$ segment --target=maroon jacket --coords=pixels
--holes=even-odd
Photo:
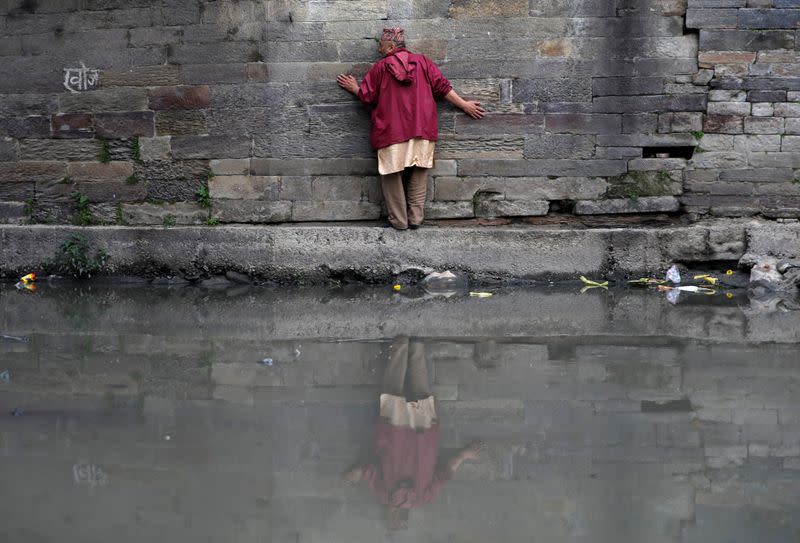
[[[371,144],[376,149],[384,148],[394,144],[404,142],[416,137],[436,142],[438,138],[437,112],[435,99],[445,96],[452,90],[452,86],[432,61],[423,55],[415,54],[402,48],[389,54],[374,65],[362,80],[357,96],[363,102],[373,106],[372,116]]]

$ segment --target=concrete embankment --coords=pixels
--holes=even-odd
[[[800,255],[800,223],[781,223],[766,221],[719,220],[678,227],[573,229],[540,227],[431,227],[412,232],[398,232],[373,226],[245,226],[164,228],[33,226],[0,226],[0,274],[8,279],[33,270],[52,273],[54,260],[65,240],[72,234],[84,235],[92,249],[103,249],[109,256],[106,273],[114,275],[206,277],[233,271],[260,278],[291,282],[310,282],[344,278],[371,281],[384,279],[409,270],[458,270],[477,280],[561,280],[584,274],[607,277],[661,273],[672,261],[698,267],[712,263],[740,261],[745,255],[769,254],[788,259]]]

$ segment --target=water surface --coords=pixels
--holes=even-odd
[[[787,542],[800,540],[800,313],[784,311],[781,305],[750,301],[745,295],[683,296],[675,306],[655,292],[628,290],[579,294],[576,289],[500,289],[492,298],[438,297],[383,288],[290,289],[43,285],[34,293],[0,287],[0,334],[28,339],[0,339],[0,372],[8,370],[8,382],[0,381],[0,540],[11,542],[201,541],[326,542],[422,541],[627,542]],[[483,439],[488,447],[479,462],[466,461],[430,504],[411,510],[407,531],[388,532],[384,509],[365,485],[344,485],[341,474],[371,454],[384,369],[398,336],[421,341],[440,418],[441,456],[444,460],[473,439]]]

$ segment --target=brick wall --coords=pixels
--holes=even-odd
[[[476,123],[447,104],[441,105],[437,167],[431,176],[427,216],[433,218],[542,215],[550,211],[582,214],[687,211],[695,214],[800,216],[800,124],[800,62],[798,51],[800,4],[793,0],[612,0],[587,1],[489,0],[308,1],[288,0],[52,0],[45,2],[1,1],[0,50],[0,220],[8,222],[68,222],[136,224],[183,224],[377,219],[382,211],[374,155],[368,144],[369,112],[332,81],[340,71],[362,76],[377,56],[374,38],[388,23],[406,26],[412,49],[434,58],[462,95],[483,101],[490,115]],[[64,86],[65,69],[82,66],[99,72],[99,83],[73,93]]]

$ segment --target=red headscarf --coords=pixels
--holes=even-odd
[[[381,41],[391,41],[396,43],[405,41],[405,32],[403,28],[399,27],[395,27],[391,28],[384,28],[381,38]]]

